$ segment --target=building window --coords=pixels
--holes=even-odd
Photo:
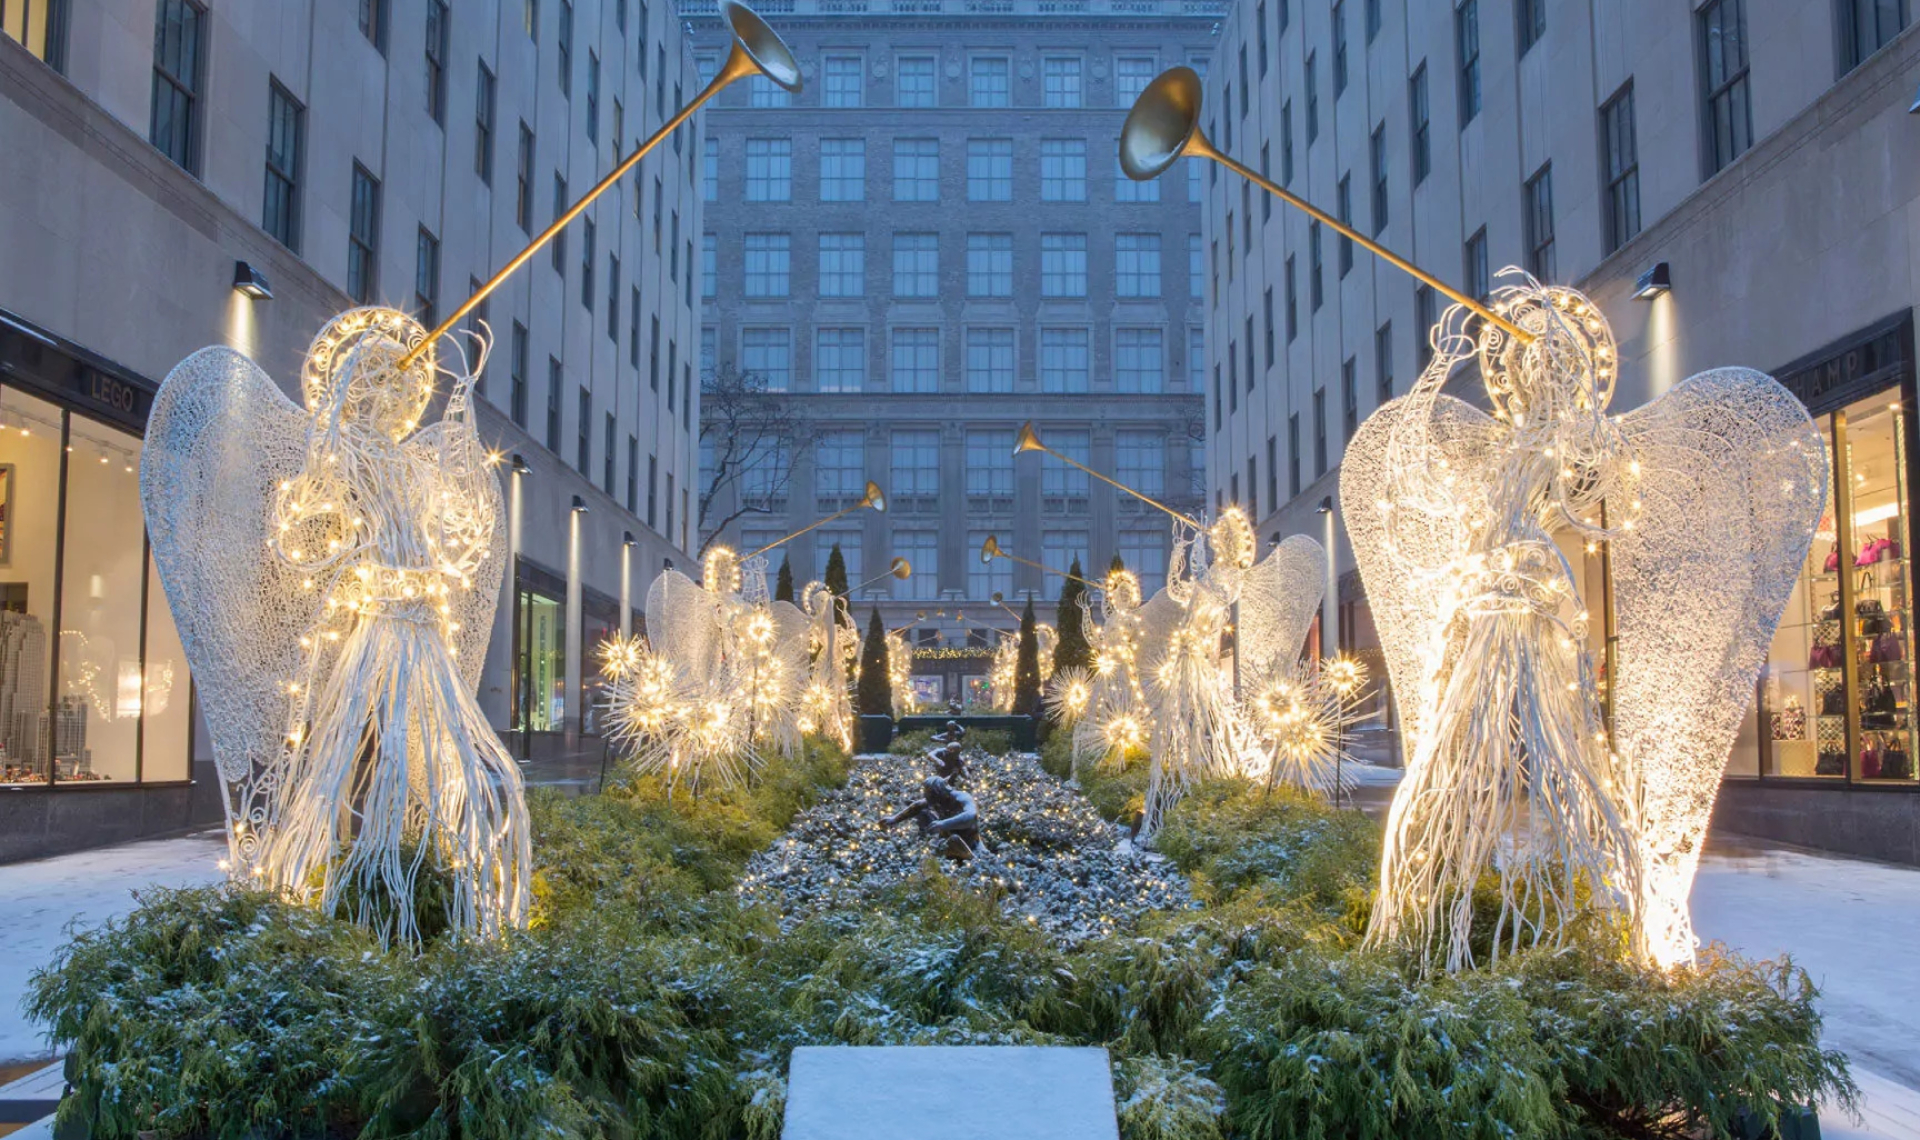
[[[1042,465],[1043,510],[1052,513],[1085,513],[1090,486],[1089,477],[1085,472],[1062,463],[1047,463]],[[1091,460],[1091,436],[1087,430],[1065,430],[1048,432],[1049,447],[1080,464],[1089,464]]]
[[[270,81],[268,132],[266,151],[263,229],[289,249],[298,252],[300,235],[299,216],[299,184],[304,138],[304,108],[276,81]]]
[[[1129,178],[1120,167],[1116,156],[1114,167],[1114,200],[1119,203],[1151,203],[1160,201],[1159,179],[1136,180]]]
[[[435,122],[445,126],[446,78],[450,16],[447,0],[427,0],[425,39],[425,80],[428,114]]]
[[[1048,56],[1043,61],[1043,106],[1050,108],[1080,108],[1083,102],[1082,75],[1082,62],[1080,58],[1069,56]]]
[[[514,321],[511,328],[510,349],[510,415],[514,423],[524,429],[527,423],[529,343],[527,329],[519,321]]]
[[[1466,292],[1477,300],[1485,301],[1490,293],[1490,280],[1485,226],[1468,238],[1463,248],[1463,264]]]
[[[440,244],[437,238],[422,225],[417,232],[416,260],[415,305],[417,318],[424,327],[431,328],[437,325],[437,299],[440,271]]]
[[[522,121],[519,125],[518,152],[516,167],[516,187],[515,220],[522,232],[530,235],[532,215],[532,183],[534,163],[534,134]]]
[[[1189,203],[1198,204],[1204,200],[1205,192],[1205,175],[1201,169],[1208,163],[1187,163],[1187,195]]]
[[[970,511],[1009,511],[1013,510],[1015,434],[1011,429],[971,429],[965,432],[964,449],[966,494]],[[969,545],[978,550],[978,543]]]
[[[1428,96],[1428,77],[1424,61],[1409,81],[1410,146],[1413,185],[1417,187],[1423,183],[1431,168],[1430,118]]]
[[[563,215],[568,206],[567,180],[556,173],[553,180],[552,197],[552,214],[555,222]],[[564,275],[566,259],[566,230],[562,229],[554,235],[550,245],[553,269]]]
[[[353,167],[347,274],[347,292],[359,304],[368,304],[373,300],[376,287],[378,236],[380,211],[380,181],[356,161]]]
[[[703,376],[712,374],[716,370],[718,363],[718,330],[714,326],[706,325],[702,327],[699,345],[699,361]],[[636,305],[638,300],[637,289],[635,295]]]
[[[1600,122],[1606,194],[1605,209],[1606,253],[1619,249],[1640,231],[1640,208],[1634,111],[1633,86],[1630,82],[1600,109]]]
[[[890,387],[896,393],[933,393],[939,390],[939,330],[935,328],[915,327],[892,329],[890,357]]]
[[[1304,63],[1305,127],[1306,141],[1309,147],[1317,138],[1319,130],[1316,53],[1309,52]]]
[[[1321,308],[1324,300],[1323,278],[1322,231],[1320,223],[1316,220],[1309,223],[1308,231],[1309,261],[1309,301],[1311,311],[1316,312]]]
[[[1009,233],[969,233],[967,237],[967,291],[969,297],[1011,297],[1013,269],[1013,236]]]
[[[1477,0],[1463,0],[1454,12],[1456,49],[1458,61],[1458,89],[1459,121],[1462,129],[1478,115],[1481,105],[1480,71],[1479,62],[1480,52],[1477,13]]]
[[[203,59],[205,10],[189,0],[160,0],[157,6],[149,141],[175,164],[197,176],[200,159],[199,95],[203,76]]]
[[[1314,436],[1314,474],[1316,479],[1325,474],[1329,466],[1326,426],[1326,393],[1323,387],[1314,389],[1313,396]]]
[[[1296,276],[1295,269],[1295,258],[1289,255],[1284,262],[1285,313],[1286,338],[1289,345],[1293,343],[1298,333]]]
[[[967,391],[977,393],[1004,393],[1012,391],[1015,365],[1015,332],[1009,328],[969,328],[966,333],[965,352],[965,378]]]
[[[718,186],[719,148],[717,139],[709,137],[703,140],[701,181],[703,201],[713,202],[718,200]],[[638,202],[636,197],[636,217]]]
[[[626,472],[624,505],[629,514],[636,514],[638,509],[637,487],[638,481],[638,438],[630,434],[627,439],[626,452]]]
[[[1158,72],[1156,61],[1152,56],[1119,56],[1115,62],[1115,106],[1123,108],[1130,108]]]
[[[1387,226],[1389,217],[1388,182],[1388,167],[1385,128],[1383,121],[1371,134],[1370,148],[1372,187],[1372,231],[1377,238]]]
[[[1290,186],[1294,176],[1294,157],[1293,124],[1290,99],[1281,105],[1279,128],[1280,133],[1281,163],[1280,183],[1283,187]]]
[[[1085,234],[1042,233],[1041,258],[1041,291],[1043,297],[1084,297],[1087,291],[1086,270],[1087,239]],[[1157,278],[1157,250],[1155,260]]]
[[[938,292],[938,239],[935,233],[897,233],[893,239],[893,291],[896,297],[935,297]]]
[[[856,328],[822,328],[817,330],[814,357],[816,390],[822,392],[857,392],[865,387],[865,351],[864,330]]]
[[[583,219],[582,238],[581,287],[581,302],[584,308],[592,310],[594,294],[594,273],[596,253],[596,231],[594,223],[591,219]]]
[[[1359,408],[1357,392],[1357,360],[1353,357],[1348,357],[1342,364],[1341,375],[1343,410],[1343,440],[1350,441],[1357,430],[1359,423]]]
[[[1045,201],[1086,201],[1087,166],[1085,139],[1042,139],[1041,144],[1041,198]]]
[[[1264,79],[1269,69],[1269,39],[1267,23],[1267,4],[1262,0],[1256,5],[1254,22],[1257,30],[1258,64],[1260,78]]]
[[[1263,291],[1263,328],[1264,360],[1266,368],[1272,368],[1275,362],[1274,308],[1273,297],[1273,290],[1270,285]]]
[[[1115,287],[1117,296],[1132,298],[1158,298],[1161,292],[1161,247],[1159,233],[1122,234],[1115,236]]]
[[[1376,386],[1376,406],[1383,405],[1393,399],[1393,377],[1391,323],[1389,322],[1376,329],[1375,344]]]
[[[1838,0],[1840,11],[1841,74],[1850,71],[1891,41],[1905,26],[1908,16],[1908,0]]]
[[[1204,300],[1205,295],[1205,262],[1201,234],[1190,234],[1188,243],[1189,249],[1189,298],[1196,301]]]
[[[1350,229],[1353,225],[1350,174],[1342,174],[1336,186],[1336,207],[1338,220]],[[1342,234],[1338,238],[1337,256],[1338,274],[1343,279],[1352,270],[1354,262],[1354,243],[1352,238]]]
[[[1120,532],[1116,550],[1123,563],[1138,578],[1143,597],[1151,597],[1165,586],[1167,566],[1166,533],[1156,530],[1131,530]]]
[[[1348,80],[1348,42],[1344,15],[1345,7],[1344,0],[1335,0],[1331,9],[1333,53],[1333,86],[1336,99],[1345,90]]]
[[[1525,236],[1528,248],[1528,271],[1541,282],[1550,283],[1556,278],[1551,163],[1545,165],[1524,184]]]
[[[1544,37],[1546,30],[1546,0],[1516,0],[1516,16],[1518,28],[1518,55],[1523,56]]]
[[[1090,370],[1090,351],[1088,334],[1086,328],[1043,328],[1040,332],[1040,377],[1042,391],[1054,393],[1084,393],[1089,390]]]
[[[791,93],[765,76],[757,73],[749,77],[749,105],[755,108],[785,108],[791,106]],[[660,51],[660,65],[664,72],[664,46]],[[657,96],[664,85],[657,76],[656,89]],[[656,104],[664,106],[664,98],[656,97]]]
[[[1748,52],[1744,0],[1715,0],[1698,11],[1703,55],[1704,109],[1707,126],[1709,174],[1719,171],[1752,145]]]
[[[895,201],[937,201],[939,197],[939,144],[937,139],[927,138],[897,139],[894,144],[894,189],[893,196]]]
[[[1166,492],[1166,437],[1163,432],[1152,430],[1124,429],[1116,432],[1116,476],[1119,481],[1143,493],[1157,498]]]
[[[583,386],[577,391],[576,459],[575,468],[583,476],[590,476],[592,446],[592,400],[590,390]]]
[[[820,141],[820,201],[862,201],[865,197],[865,139],[824,139]]]
[[[641,304],[640,291],[637,285],[630,286],[628,337],[628,357],[630,366],[637,371],[640,365],[640,344]],[[711,330],[703,329],[703,338]]]
[[[496,78],[483,60],[477,64],[475,143],[475,173],[485,185],[491,186],[494,155],[494,130],[496,106]]]
[[[523,29],[529,38],[537,42],[539,22],[538,14],[539,10],[539,0],[522,0],[522,13]]]
[[[597,53],[590,50],[589,54],[587,74],[587,85],[585,97],[585,133],[589,142],[597,145],[599,134],[600,63]]]
[[[940,588],[938,558],[939,532],[927,530],[902,530],[894,533],[892,539],[893,555],[908,560],[914,569],[911,577],[904,582],[889,586],[890,593],[897,590],[900,598],[908,600],[932,600],[938,597]],[[921,631],[922,635],[938,636],[936,631]]]
[[[658,506],[659,496],[658,491],[659,477],[657,456],[649,455],[648,461],[646,524],[651,528],[658,528]],[[672,495],[668,495],[669,503]]]
[[[1013,145],[1011,139],[969,139],[968,144],[967,174],[968,182],[968,198],[972,201],[1012,201]]]
[[[747,233],[744,238],[745,254],[745,296],[751,298],[769,298],[790,296],[790,235],[783,233]]]
[[[1189,328],[1188,345],[1188,360],[1187,379],[1191,390],[1196,393],[1203,393],[1206,361],[1205,334],[1203,328]]]
[[[900,57],[897,62],[896,102],[900,108],[929,108],[937,106],[936,62],[933,56],[916,55]]]
[[[1382,0],[1365,0],[1364,13],[1366,42],[1370,45],[1377,36],[1382,27]]]
[[[557,456],[561,454],[562,404],[563,369],[560,360],[549,356],[549,379],[547,393],[545,433],[545,447]]]
[[[1433,290],[1425,285],[1417,285],[1414,294],[1414,305],[1416,334],[1417,370],[1423,374],[1433,357],[1432,331],[1438,319],[1436,296]]]
[[[571,97],[571,55],[573,44],[573,5],[571,0],[560,0],[556,41],[557,69],[558,84],[563,97]]]
[[[939,457],[939,431],[927,429],[895,429],[890,435],[890,498],[927,500],[926,506],[919,509],[932,509],[938,495]],[[916,508],[903,503],[902,508],[911,510]]]
[[[824,72],[823,106],[836,108],[859,108],[863,101],[863,61],[858,55],[830,55],[825,58]]]
[[[618,329],[620,261],[609,249],[608,258],[608,279],[606,321],[607,337],[617,345],[619,340]]]
[[[650,391],[659,392],[660,367],[661,363],[660,349],[661,337],[659,316],[655,315],[650,318],[649,358],[648,370]],[[669,374],[669,402],[672,398],[671,387],[671,377]]]
[[[708,299],[717,297],[717,234],[705,233],[702,239],[701,262],[702,297]]]
[[[969,61],[969,105],[976,108],[1004,108],[1010,106],[1010,60],[1003,56],[976,56]]]
[[[790,139],[749,138],[746,142],[746,201],[785,202],[791,200],[792,143]]]
[[[784,327],[751,327],[742,330],[742,371],[761,378],[767,391],[784,392],[791,388],[792,356],[791,330]],[[669,388],[673,382],[669,373]]]
[[[1156,328],[1117,328],[1114,334],[1114,371],[1115,389],[1120,392],[1157,394],[1165,390],[1165,358],[1162,329]]]
[[[1289,498],[1297,497],[1301,491],[1299,412],[1289,413],[1288,427]]]
[[[859,232],[843,233],[823,233],[819,235],[819,293],[825,297],[857,297],[865,294],[864,267],[864,234]]]
[[[815,443],[814,462],[816,509],[824,511],[836,511],[857,503],[864,493],[865,471],[865,433],[859,429],[832,429],[821,432]]]
[[[358,19],[359,29],[365,38],[379,51],[384,55],[387,45],[388,0],[358,0]],[[163,6],[168,1],[163,0]]]

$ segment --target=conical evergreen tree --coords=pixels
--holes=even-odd
[[[831,548],[824,572],[824,585],[840,600],[841,616],[850,617],[850,590],[845,561],[837,541]]]
[[[1031,597],[1029,597],[1021,619],[1014,680],[1014,694],[1011,709],[1012,714],[1036,717],[1040,714],[1040,681],[1036,621]]]
[[[794,599],[794,583],[790,561],[790,557],[784,557],[778,572],[774,594],[774,600],[792,603]]]
[[[889,652],[884,625],[876,607],[872,612],[861,655],[861,664],[855,699],[856,711],[861,715],[891,716],[893,703],[889,667]]]
[[[1126,567],[1122,558],[1117,552],[1112,557],[1109,568],[1109,573],[1117,571],[1124,571]]]
[[[1053,672],[1058,673],[1067,668],[1092,668],[1093,654],[1084,629],[1084,613],[1079,602],[1086,589],[1081,581],[1082,575],[1081,564],[1077,557],[1072,562],[1068,577],[1062,587],[1058,604],[1057,624],[1058,636],[1053,656]]]

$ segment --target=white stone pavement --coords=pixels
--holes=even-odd
[[[1718,836],[1709,846],[1694,892],[1695,919],[1701,936],[1753,957],[1774,957],[1787,952],[1821,987],[1828,1043],[1848,1053],[1864,1093],[1865,1118],[1856,1124],[1827,1111],[1822,1117],[1823,1140],[1920,1140],[1920,982],[1909,957],[1920,942],[1920,870],[1829,856]],[[148,885],[195,885],[217,881],[223,841],[212,835],[141,843],[0,868],[0,924],[10,952],[0,959],[0,1061],[48,1056],[50,1048],[18,1009],[32,971],[50,960],[71,921],[91,926],[132,909],[134,891]]]

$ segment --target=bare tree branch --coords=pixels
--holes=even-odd
[[[797,451],[806,441],[807,433],[787,394],[768,390],[764,376],[728,364],[703,375],[700,439],[703,451],[711,454],[711,467],[702,471],[706,483],[700,494],[696,528],[701,538],[697,556],[703,557],[714,538],[732,523],[747,515],[775,513],[775,503],[786,498],[792,483]]]

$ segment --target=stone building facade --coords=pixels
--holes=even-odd
[[[698,90],[680,19],[666,0],[364,0],[360,3],[38,0],[0,10],[0,333],[0,461],[8,494],[0,583],[6,607],[40,622],[50,660],[0,678],[32,689],[22,740],[52,740],[51,721],[87,709],[86,747],[19,748],[8,764],[13,794],[0,796],[0,860],[175,828],[205,817],[215,800],[207,742],[192,724],[190,682],[142,541],[135,480],[143,418],[157,384],[182,357],[210,343],[242,349],[290,392],[306,345],[329,317],[360,302],[444,315]],[[502,466],[515,516],[516,567],[503,596],[480,696],[488,715],[524,756],[567,747],[592,727],[583,690],[595,641],[630,618],[648,576],[689,548],[697,393],[693,236],[701,230],[696,119],[488,300],[482,312],[494,335],[479,414],[483,438],[518,462]],[[245,271],[262,278],[272,299],[252,299],[234,286]]]
[[[991,5],[942,0],[833,4],[792,0],[767,12],[803,63],[806,90],[789,101],[762,83],[721,96],[705,139],[702,368],[743,369],[786,391],[801,427],[786,481],[748,472],[708,504],[708,526],[733,515],[743,495],[759,507],[725,527],[721,540],[750,550],[852,502],[870,477],[888,490],[886,514],[860,513],[788,546],[797,582],[819,576],[838,541],[854,583],[882,574],[895,555],[913,563],[910,581],[883,580],[864,590],[894,627],[918,620],[915,637],[950,648],[987,641],[1016,620],[990,600],[997,591],[1012,608],[1032,593],[1046,617],[1061,579],[1005,560],[982,566],[977,552],[990,533],[1010,552],[1062,571],[1075,559],[1095,574],[1117,553],[1152,582],[1165,575],[1167,519],[1049,457],[1011,454],[1018,428],[1031,419],[1045,442],[1162,499],[1197,507],[1203,442],[1195,367],[1203,319],[1189,257],[1199,241],[1198,184],[1137,187],[1118,176],[1115,139],[1134,92],[1163,67],[1206,60],[1220,7],[1200,0],[1021,0]],[[695,19],[696,52],[709,72],[723,52],[717,20]],[[700,487],[716,482],[711,454]]]
[[[1856,567],[1862,548],[1883,540],[1910,550],[1914,385],[1912,314],[1920,279],[1920,116],[1911,115],[1920,45],[1905,5],[1854,0],[1746,0],[1549,4],[1539,0],[1457,0],[1453,2],[1236,0],[1207,77],[1203,123],[1217,145],[1469,293],[1483,293],[1506,265],[1587,291],[1605,310],[1623,359],[1614,411],[1627,411],[1709,366],[1748,365],[1781,377],[1829,434],[1836,492],[1728,771],[1723,825],[1888,858],[1920,862],[1920,800],[1909,756],[1915,724],[1908,563],[1896,552]],[[1442,305],[1410,279],[1223,172],[1206,174],[1208,495],[1250,505],[1266,532],[1322,534],[1320,504],[1336,492],[1342,445],[1363,418],[1408,387],[1426,361],[1426,335]],[[1903,652],[1882,662],[1854,621],[1820,621],[1841,576],[1852,596],[1884,600]],[[1345,538],[1338,554],[1341,643],[1364,650],[1374,639]],[[1844,637],[1845,667],[1810,668],[1809,645]],[[1893,713],[1863,710],[1884,685],[1893,693]],[[1642,288],[1659,266],[1671,289]],[[1840,547],[1837,574],[1824,563]]]

